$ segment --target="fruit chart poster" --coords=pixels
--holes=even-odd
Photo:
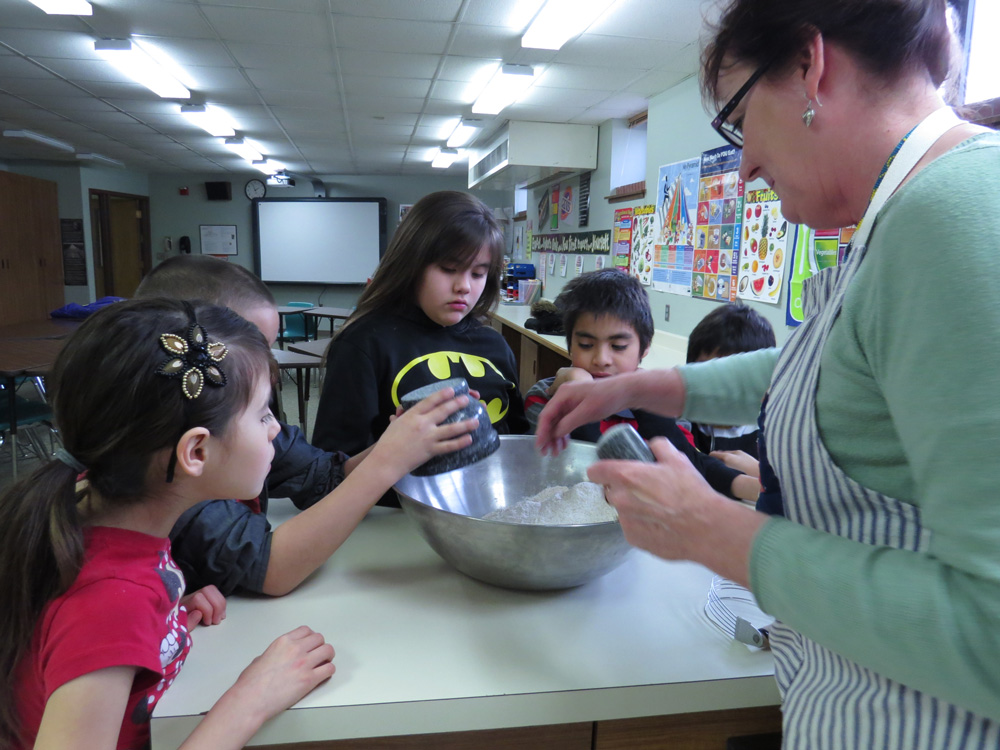
[[[695,199],[698,183],[700,160],[696,158],[661,166],[657,186],[657,202],[655,218],[654,251],[652,273],[652,283],[655,290],[686,295],[691,295],[692,275],[694,258],[694,227]]]
[[[741,150],[732,146],[724,146],[701,153],[700,175],[698,183],[693,275],[691,297],[727,302],[736,300],[736,274],[735,268],[743,224],[744,185],[739,176]]]
[[[795,225],[791,224],[781,215],[779,196],[769,189],[751,191],[747,193],[743,215],[744,220],[742,246],[739,259],[739,272],[738,293],[740,298],[773,304],[778,304],[786,260],[789,254],[789,237],[795,237]]]
[[[633,218],[630,275],[634,276],[645,286],[649,286],[652,281],[652,265],[654,250],[655,206],[651,205],[635,207]]]

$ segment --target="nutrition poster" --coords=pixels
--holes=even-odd
[[[804,226],[799,226],[797,232],[792,258],[786,308],[786,323],[790,326],[797,326],[804,320],[802,305],[802,290],[803,282],[823,269],[836,266],[843,261],[845,252],[855,230],[854,226],[841,229],[825,230],[814,230]]]
[[[747,194],[743,214],[742,248],[739,259],[739,279],[738,293],[740,298],[773,304],[778,304],[788,251],[790,235],[794,240],[795,225],[791,224],[781,215],[779,198],[771,189],[751,191]]]
[[[693,273],[691,297],[728,302],[736,299],[735,285],[737,276],[734,268],[740,245],[740,238],[743,227],[744,184],[739,175],[741,150],[731,146],[724,146],[701,153],[700,175],[698,184]]]
[[[695,212],[700,160],[696,158],[659,167],[657,189],[652,280],[653,289],[687,296],[691,294],[694,253]]]
[[[612,247],[613,262],[614,266],[628,272],[630,264],[632,229],[634,212],[633,208],[621,208],[614,211]]]
[[[647,205],[635,208],[633,220],[630,275],[635,276],[644,286],[650,286],[652,279],[652,267],[654,248],[655,212],[655,206]]]

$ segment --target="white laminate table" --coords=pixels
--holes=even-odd
[[[251,744],[271,744],[544,725],[778,705],[771,655],[728,640],[708,622],[702,610],[711,578],[709,571],[691,563],[667,563],[636,550],[619,569],[578,588],[551,593],[511,591],[480,583],[453,570],[435,554],[400,509],[375,508],[333,557],[295,592],[279,599],[230,597],[227,618],[220,626],[195,629],[193,648],[179,678],[157,705],[152,723],[153,749],[176,748],[242,669],[276,637],[304,623],[322,632],[337,650],[335,677],[265,726]],[[277,523],[293,510],[287,501],[273,501],[269,515]]]

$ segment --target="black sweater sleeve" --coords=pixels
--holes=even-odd
[[[375,433],[375,423],[379,410],[378,377],[370,358],[349,340],[338,338],[333,341],[328,350],[325,375],[315,421],[312,443],[316,447],[329,452],[342,451],[350,456],[356,455],[375,442],[381,431]]]

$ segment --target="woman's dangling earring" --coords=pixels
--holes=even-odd
[[[816,113],[812,105],[812,99],[808,99],[806,108],[802,115],[802,120],[807,128],[811,126]]]
[[[810,127],[814,119],[816,113],[813,107],[813,99],[807,96],[806,95],[807,103],[806,108],[802,115],[802,120],[807,128]],[[818,107],[823,107],[817,95],[815,102]]]

